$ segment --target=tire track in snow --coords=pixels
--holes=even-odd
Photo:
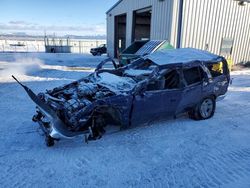
[[[0,173],[0,181],[1,179],[0,185],[3,187],[11,187],[16,188],[29,187],[33,187],[32,182],[26,180],[31,178],[29,177],[33,175],[29,173],[31,169],[36,167],[37,161],[32,159],[24,159],[24,160],[10,164],[6,164],[2,166],[1,166],[4,173]],[[18,172],[19,172],[19,174],[15,173]],[[20,177],[21,175],[21,179]]]
[[[163,164],[156,164],[156,167],[152,168],[149,172],[150,176],[149,181],[154,184],[160,183],[166,187],[186,187],[184,188],[202,187],[206,188],[213,187],[228,187],[228,185],[237,185],[243,178],[247,179],[250,175],[250,148],[242,149],[234,150],[228,153],[223,152],[204,153],[203,152],[196,156],[192,155],[191,156],[186,152],[181,154],[176,158],[172,158],[172,161],[167,161]],[[165,177],[160,180],[156,177]],[[159,153],[159,155],[165,155],[160,153]]]
[[[206,180],[204,185],[204,180],[203,182],[203,186],[208,187],[214,186],[216,187],[225,186],[228,184],[238,182],[241,178],[246,177],[250,175],[250,148],[248,149],[244,149],[232,151],[226,154],[218,154],[220,155],[212,154],[208,154],[204,160],[204,164],[200,158],[198,159],[199,161],[189,163],[189,167],[195,166],[191,171],[198,176],[203,176],[202,178]],[[186,158],[185,161],[187,160]]]

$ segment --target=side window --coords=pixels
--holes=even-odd
[[[159,79],[161,80],[158,80],[148,84],[147,88],[147,92],[148,91],[163,90],[164,89],[164,85],[165,81],[164,79]]]
[[[217,62],[219,63],[215,63],[206,65],[210,72],[213,78],[216,77],[221,76],[219,75],[223,75],[223,66],[222,62]]]
[[[179,73],[175,70],[173,70],[169,72],[165,75],[165,87],[163,88],[168,89],[176,89],[180,88],[180,77]]]
[[[203,70],[199,67],[191,67],[193,68],[184,69],[183,72],[184,78],[186,81],[187,85],[190,85],[201,82],[203,80],[204,74]]]
[[[149,84],[147,88],[147,91],[159,90],[170,89],[179,89],[181,84],[180,83],[180,76],[177,70],[172,70],[168,72],[162,77],[162,78]]]

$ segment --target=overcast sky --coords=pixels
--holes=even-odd
[[[102,35],[106,34],[106,16],[105,12],[114,4],[118,1],[116,0],[0,0],[0,33],[9,33],[24,32],[28,34],[33,34],[38,35],[42,34],[46,31],[47,34],[53,34],[54,32],[58,35],[63,35],[67,34],[74,35]]]

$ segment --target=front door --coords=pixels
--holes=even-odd
[[[132,124],[138,124],[156,120],[161,118],[165,118],[169,116],[174,116],[182,95],[183,90],[180,86],[180,77],[179,73],[175,70],[171,70],[159,80],[154,83],[149,84],[147,90],[142,94],[136,96],[133,105]]]
[[[148,91],[141,95],[136,96],[135,99],[133,106],[132,123],[133,124],[139,124],[144,123],[162,118],[165,118],[169,116],[174,116],[176,108],[178,104],[181,94],[182,91],[178,90],[174,91]]]

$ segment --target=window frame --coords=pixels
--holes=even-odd
[[[205,72],[200,64],[199,65],[187,66],[183,67],[182,70],[182,75],[183,79],[182,77],[185,87],[188,87],[197,85],[202,84],[203,80],[204,81],[206,73]],[[197,68],[199,72],[200,81],[199,82],[191,83],[193,84],[188,84],[186,78],[185,80],[184,70],[188,69],[192,69],[193,68]],[[204,74],[202,77],[202,73]]]
[[[156,80],[154,80],[155,84],[157,83],[155,82],[162,80],[160,79],[164,79],[166,82],[165,77],[165,75],[174,70],[178,73],[176,74],[179,74],[179,88],[170,89],[166,88],[165,89],[165,84],[164,83],[164,88],[162,89],[147,90],[149,89],[145,90],[148,92],[166,91],[170,91],[183,89],[184,87],[184,85],[182,79],[183,75],[182,77],[182,72],[180,67],[174,67],[176,68],[167,69],[167,71],[160,75],[160,77]],[[147,87],[151,84],[153,84],[149,82],[147,85]]]

